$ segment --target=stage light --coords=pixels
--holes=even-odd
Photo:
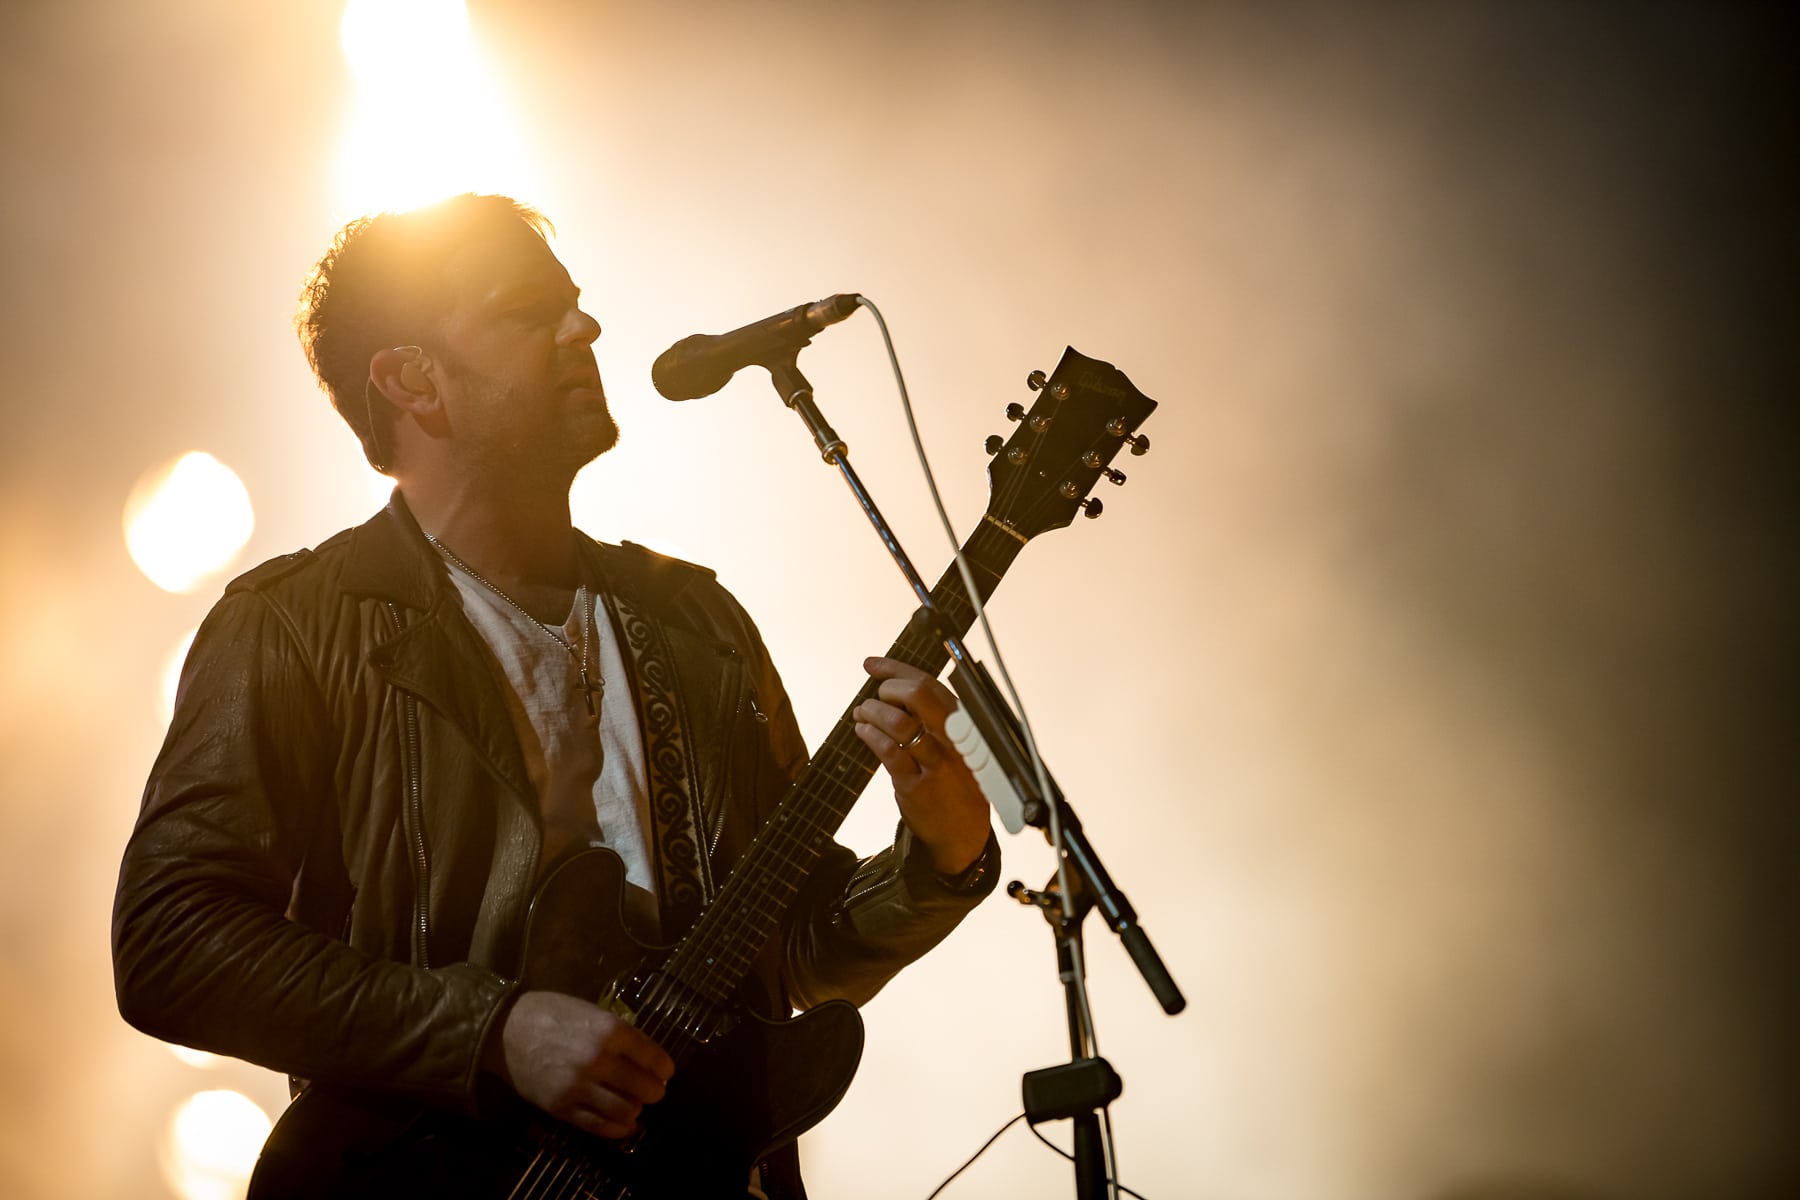
[[[154,584],[170,592],[182,593],[194,591],[206,578],[227,567],[246,544],[254,528],[254,516],[248,492],[237,475],[211,455],[195,451],[142,474],[125,505],[123,521],[126,544],[133,561]]]
[[[446,66],[456,67],[469,57],[468,13],[462,0],[349,0],[340,25],[340,42],[353,71],[365,85],[385,79],[414,80],[431,77]]]
[[[208,1090],[191,1095],[172,1113],[159,1146],[159,1161],[166,1183],[183,1200],[235,1200],[243,1196],[258,1154],[272,1127],[269,1117],[253,1100],[233,1090]]]
[[[462,0],[350,0],[340,26],[340,41],[358,85],[358,96],[341,163],[341,193],[350,213],[411,208],[466,190],[500,191],[529,196],[533,189],[525,173],[517,134],[506,117],[504,101],[478,56]]]

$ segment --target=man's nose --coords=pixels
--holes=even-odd
[[[579,307],[572,308],[564,326],[563,340],[574,343],[591,344],[601,335],[602,328],[598,321]]]

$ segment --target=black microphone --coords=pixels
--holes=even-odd
[[[815,333],[852,315],[860,298],[857,294],[838,294],[810,304],[805,304],[720,335],[695,334],[676,343],[657,358],[652,368],[652,381],[658,392],[673,402],[709,396],[725,385],[737,371],[752,365],[766,365],[808,344]]]

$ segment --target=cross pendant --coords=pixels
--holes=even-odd
[[[579,687],[582,692],[587,711],[591,716],[596,713],[595,695],[604,696],[604,679],[596,683],[591,681],[586,666],[582,665],[578,668],[579,680]]]

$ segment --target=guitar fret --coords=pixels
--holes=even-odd
[[[664,964],[664,972],[686,989],[722,1003],[743,979],[799,891],[801,883],[880,766],[878,758],[855,734],[853,708],[876,694],[877,683],[871,679],[832,728],[770,820],[755,838],[719,894]],[[984,521],[963,546],[982,597],[990,595],[1024,543]],[[886,655],[936,675],[949,658],[933,625],[918,609]],[[973,623],[974,611],[954,562],[930,591],[942,621],[963,635]]]

